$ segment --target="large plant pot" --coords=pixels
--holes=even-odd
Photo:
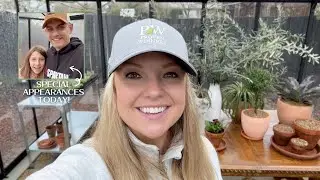
[[[220,86],[219,84],[210,84],[208,91],[209,97],[211,101],[211,106],[208,110],[209,115],[210,119],[220,119],[220,115],[222,106],[222,98]]]
[[[205,131],[206,136],[209,140],[214,146],[216,148],[218,148],[221,142],[222,142],[222,138],[224,137],[225,133],[225,131],[222,133],[217,134],[211,133],[207,131]]]
[[[282,98],[278,98],[277,103],[277,113],[279,121],[282,124],[292,125],[295,120],[298,119],[310,119],[312,115],[313,108],[312,106],[300,105],[292,103],[285,102]]]
[[[245,109],[247,110],[243,110],[241,114],[241,122],[242,128],[244,132],[246,135],[247,136],[253,139],[259,140],[263,139],[263,138],[265,134],[268,129],[270,121],[270,117],[269,113],[266,112],[261,110],[258,110],[258,115],[260,116],[254,117],[251,115],[254,110],[255,109]]]

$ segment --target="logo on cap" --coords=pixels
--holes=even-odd
[[[159,26],[149,25],[145,25],[147,26],[141,26],[140,29],[140,40],[139,38],[138,44],[144,43],[145,44],[158,44],[165,45],[166,43],[166,41],[164,37],[163,36],[165,32],[165,28],[163,28]]]

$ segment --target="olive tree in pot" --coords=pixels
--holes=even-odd
[[[254,108],[246,109],[241,112],[241,124],[243,131],[247,137],[251,138],[249,139],[259,140],[263,139],[264,135],[268,129],[270,120],[270,116],[268,112],[262,110],[264,106],[264,99],[268,91],[272,90],[275,82],[273,75],[269,71],[260,68],[250,69],[245,75],[250,79],[244,81],[245,86],[254,94],[254,98],[252,106]]]
[[[197,49],[202,49],[202,54],[198,52],[194,49],[189,51],[190,59],[192,63],[199,73],[202,86],[204,90],[208,92],[208,96],[211,102],[211,106],[206,109],[208,116],[206,119],[221,119],[222,99],[221,86],[231,78],[236,78],[241,76],[238,70],[241,68],[240,62],[234,60],[236,56],[236,49],[239,49],[240,44],[239,39],[242,33],[242,30],[229,15],[227,11],[218,6],[215,6],[215,2],[209,4],[204,11],[206,11],[206,16],[204,19],[204,24],[202,30],[204,35],[203,39],[199,39]]]
[[[295,78],[291,77],[282,80],[276,88],[279,93],[279,97],[277,101],[277,112],[278,118],[280,123],[285,124],[292,125],[295,119],[310,119],[312,116],[313,107],[312,105],[312,101],[320,97],[320,85],[315,86],[313,85],[315,81],[315,76],[312,75],[305,78],[300,84]]]

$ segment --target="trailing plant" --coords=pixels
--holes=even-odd
[[[246,76],[250,79],[249,80],[245,80],[244,83],[245,87],[254,94],[254,98],[253,103],[252,105],[254,109],[256,114],[257,114],[257,109],[263,109],[264,107],[264,99],[266,95],[267,92],[272,91],[274,87],[276,82],[273,75],[268,71],[264,69],[256,68],[255,69],[251,69],[246,72]]]
[[[319,84],[315,85],[316,80],[315,76],[312,75],[307,77],[300,83],[294,78],[290,77],[283,79],[282,80],[276,88],[279,94],[283,100],[288,102],[289,101],[299,104],[307,105],[311,105],[313,100],[320,98],[320,86]]]
[[[224,132],[224,128],[222,124],[222,123],[217,120],[213,120],[212,122],[210,121],[206,121],[205,124],[205,130],[211,133],[218,134],[218,133],[222,133]]]
[[[249,108],[254,102],[254,94],[241,82],[237,81],[233,83],[226,86],[222,89],[223,108],[227,113],[231,115],[232,119],[235,119],[236,115],[238,114],[240,109],[239,108],[241,103],[243,103],[245,109]]]

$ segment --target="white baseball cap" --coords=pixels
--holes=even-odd
[[[158,20],[149,18],[143,20],[137,21],[123,27],[118,31],[114,37],[112,47],[111,55],[108,61],[108,77],[113,72],[123,63],[133,57],[147,52],[163,52],[177,57],[177,63],[188,73],[195,76],[198,74],[195,69],[189,61],[188,56],[188,51],[186,43],[182,35],[178,31],[168,24]]]

